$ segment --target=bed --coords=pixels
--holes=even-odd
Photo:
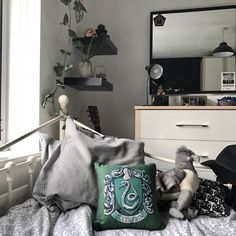
[[[228,217],[217,218],[200,216],[190,222],[186,221],[182,221],[174,218],[166,219],[165,217],[165,221],[168,222],[167,226],[164,230],[158,231],[139,230],[127,229],[97,231],[93,231],[91,222],[92,220],[92,210],[88,205],[84,205],[78,208],[62,213],[58,211],[52,213],[48,211],[46,207],[42,206],[35,200],[31,198],[21,205],[13,207],[8,214],[0,219],[0,229],[1,235],[26,235],[24,236],[33,235],[38,235],[42,236],[49,235],[54,235],[58,236],[65,235],[88,236],[92,235],[103,236],[147,236],[157,236],[161,235],[166,236],[174,236],[172,235],[187,236],[191,235],[195,236],[206,235],[212,236],[223,235],[235,235],[236,223],[236,214],[233,210]]]
[[[138,176],[143,170],[151,171],[144,179],[142,184],[151,182],[145,189],[146,193],[153,190],[154,183],[151,183],[158,171],[152,164],[144,165],[144,144],[131,140],[101,135],[80,124],[84,128],[78,128],[72,118],[67,117],[66,122],[65,137],[63,141],[55,140],[45,134],[40,135],[40,140],[42,147],[41,159],[42,168],[32,190],[32,196],[23,203],[10,208],[6,215],[0,218],[0,235],[25,235],[46,235],[107,235],[111,236],[116,235],[154,235],[197,235],[236,235],[236,212],[225,205],[223,198],[227,191],[226,187],[216,181],[201,179],[201,185],[193,200],[193,204],[203,211],[193,220],[180,220],[169,216],[166,210],[164,202],[157,201],[158,207],[153,206],[153,213],[146,223],[136,226],[136,221],[129,222],[130,216],[125,215],[118,224],[114,226],[114,219],[108,218],[108,212],[113,210],[113,216],[120,217],[122,208],[114,211],[115,204],[111,200],[113,198],[104,198],[110,200],[107,208],[103,208],[106,202],[102,201],[105,188],[109,190],[107,196],[112,196],[113,185],[102,185],[98,178],[107,179],[107,183],[111,182],[106,171],[109,170],[115,177],[123,175],[129,177],[133,174]],[[141,210],[132,219],[136,219],[145,215],[145,211],[152,210],[144,198],[139,206]],[[106,211],[106,217],[102,214],[98,216],[99,210]],[[10,192],[8,196],[9,206],[12,201]],[[117,177],[116,181],[122,186],[122,182]],[[209,208],[209,201],[214,202]],[[6,146],[12,145],[10,141]],[[133,191],[130,197],[134,197]],[[205,200],[201,197],[205,195]],[[106,222],[105,227],[102,222]]]

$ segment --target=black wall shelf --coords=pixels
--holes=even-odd
[[[113,91],[113,85],[106,80],[107,79],[94,77],[89,78],[73,77],[65,77],[64,79],[64,83],[65,85],[76,89],[82,91]]]
[[[117,49],[116,47],[110,39],[109,37],[105,38],[96,37],[92,43],[91,47],[91,51],[94,56],[97,55],[117,55]],[[89,44],[92,39],[93,38],[87,37],[82,38],[74,39],[75,41],[79,39],[84,46],[82,51],[85,55],[87,52],[87,51]],[[78,49],[80,50],[79,47]]]

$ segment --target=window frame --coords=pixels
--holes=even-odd
[[[3,7],[3,0],[0,0],[0,66],[1,64],[0,69],[0,140],[2,140],[2,23]]]
[[[8,34],[9,18],[8,20],[9,15],[7,11],[8,11],[9,5],[9,1],[7,0],[0,0],[0,8],[1,6],[0,13],[0,54],[0,86],[0,111],[1,125],[0,144],[1,144],[7,141],[7,108],[8,90],[7,77],[8,71],[7,66],[8,54],[7,56],[8,42]]]

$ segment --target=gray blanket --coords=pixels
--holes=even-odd
[[[168,219],[164,214],[165,222],[167,223],[167,227],[163,230],[159,231],[135,230],[128,229],[116,230],[109,230],[98,232],[93,231],[92,226],[92,218],[93,214],[91,209],[88,205],[84,205],[78,208],[70,210],[65,213],[63,213],[58,210],[54,212],[49,212],[45,206],[41,206],[38,202],[33,199],[29,199],[24,203],[12,208],[6,216],[0,218],[0,235],[3,236],[79,236],[190,236],[227,236],[236,235],[236,211],[231,210],[230,216],[218,218],[198,216],[198,217],[190,222],[172,218]]]
[[[133,140],[108,136],[103,137],[87,131],[83,129],[77,129],[71,118],[67,118],[66,122],[65,135],[63,142],[53,141],[53,139],[47,135],[43,135],[41,138],[42,150],[42,157],[43,167],[35,184],[33,192],[33,197],[38,200],[41,204],[46,206],[52,211],[58,207],[65,212],[69,209],[77,207],[83,204],[87,204],[96,207],[98,194],[97,189],[96,175],[94,169],[94,163],[97,162],[104,164],[114,164],[129,165],[144,164],[144,144]]]

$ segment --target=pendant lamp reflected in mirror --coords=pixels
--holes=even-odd
[[[233,50],[224,40],[224,32],[228,29],[227,27],[223,27],[222,29],[223,37],[223,42],[220,43],[218,47],[214,50],[212,55],[216,57],[228,57],[234,55],[234,51]]]
[[[157,64],[153,64],[149,66],[145,66],[147,67],[145,68],[148,73],[147,81],[146,96],[146,105],[148,105],[148,97],[149,93],[150,79],[156,80],[160,79],[163,73],[163,67],[161,65]]]

